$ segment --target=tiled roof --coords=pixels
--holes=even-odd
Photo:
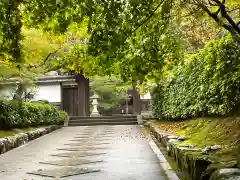
[[[35,81],[37,83],[48,83],[63,82],[71,82],[75,81],[75,77],[71,75],[59,75],[57,76],[41,76],[36,78]],[[11,78],[6,81],[0,84],[15,84],[19,83],[19,79],[15,78]]]

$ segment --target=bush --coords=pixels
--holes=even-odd
[[[225,116],[234,114],[239,110],[240,100],[240,49],[238,44],[232,40],[230,36],[226,36],[226,37],[207,43],[205,47],[197,53],[186,58],[184,62],[177,65],[160,81],[158,86],[152,91],[153,103],[153,110],[156,117],[166,119],[185,119],[200,116]]]
[[[60,122],[60,114],[56,107],[53,106],[48,104],[33,102],[35,103],[30,102],[12,101],[0,101],[0,129],[22,128],[28,127],[31,126],[46,125],[59,124]]]
[[[60,124],[64,124],[64,122],[67,118],[68,120],[68,114],[64,111],[60,110],[59,112],[60,120]]]

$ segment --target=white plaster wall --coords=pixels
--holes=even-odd
[[[33,101],[44,100],[46,100],[50,102],[61,102],[61,89],[60,84],[46,85],[42,84],[38,86],[35,91],[36,93],[33,99]]]
[[[149,99],[150,100],[151,99],[151,95],[150,92],[147,92],[147,93],[140,97],[140,99]]]
[[[0,92],[0,100],[5,99],[10,99],[8,100],[12,99],[13,95],[13,93],[12,93],[15,87],[14,85],[3,85],[5,86],[1,87]]]

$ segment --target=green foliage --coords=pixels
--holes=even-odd
[[[21,4],[20,0],[17,1],[13,0],[5,0],[0,2],[1,11],[0,16],[0,58],[7,59],[11,60],[13,62],[18,63],[22,62],[21,51],[21,30],[22,24],[21,20],[20,9],[19,8]]]
[[[70,25],[74,22],[80,22],[82,21],[85,14],[83,13],[85,3],[90,0],[83,1],[77,0],[59,0],[55,1],[41,0],[26,0],[23,7],[22,8],[22,13],[24,21],[25,24],[29,27],[34,27],[41,28],[47,31],[52,31],[56,33],[61,33],[66,31],[69,25]],[[89,2],[89,6],[91,5]]]
[[[0,6],[2,10],[0,17],[0,51],[5,62],[6,58],[18,63],[27,60],[22,71],[35,72],[39,72],[39,69],[45,68],[48,70],[68,70],[78,73],[82,73],[86,76],[118,74],[126,82],[138,81],[141,83],[148,78],[159,78],[162,68],[166,66],[172,67],[178,61],[182,59],[185,46],[184,36],[193,36],[188,38],[188,43],[199,48],[207,40],[216,35],[216,32],[208,31],[214,35],[202,38],[209,26],[205,26],[205,30],[196,28],[197,32],[191,32],[191,22],[186,25],[182,25],[181,16],[189,16],[194,13],[194,22],[199,22],[198,20],[207,14],[220,26],[230,31],[233,30],[237,33],[239,29],[236,23],[239,17],[231,16],[237,12],[227,11],[227,15],[231,15],[230,19],[234,20],[235,26],[230,23],[222,11],[229,7],[233,8],[238,7],[237,1],[230,1],[217,13],[207,13],[207,9],[212,12],[221,7],[216,1],[209,1],[192,0],[188,1],[176,0],[142,0],[138,1],[134,0],[110,1],[102,0],[60,0],[55,1],[41,0],[5,0],[0,2]],[[60,44],[50,41],[54,33],[57,36],[66,38]],[[51,54],[55,57],[50,60],[52,61],[45,64],[40,63]],[[22,35],[25,39],[22,42]],[[215,15],[215,19],[210,16]],[[47,33],[43,34],[42,30]],[[191,14],[185,15],[190,12]]]
[[[156,76],[150,71],[159,71],[163,65],[165,57],[168,61],[174,61],[181,58],[180,34],[174,21],[168,28],[167,25],[170,20],[170,11],[173,1],[155,0],[157,1],[148,1],[144,0],[140,2],[134,0],[114,1],[96,1],[88,0],[80,1],[78,0],[49,2],[45,0],[33,0],[29,1],[25,1],[22,8],[23,22],[27,27],[35,27],[56,33],[65,32],[70,35],[67,43],[72,42],[73,48],[67,48],[68,53],[63,53],[59,56],[51,61],[50,66],[57,68],[62,68],[89,76],[97,75],[108,75],[115,74],[120,75],[123,80],[129,82],[138,80],[143,81],[147,75]],[[80,28],[84,31],[79,31],[79,24],[85,24]]]
[[[43,62],[48,55],[48,54],[53,52],[57,50],[60,46],[61,45],[54,41],[55,37],[49,33],[41,31],[42,30],[36,29],[27,29],[25,26],[22,31],[22,33],[24,37],[22,45],[22,47],[25,57],[24,55],[25,61],[25,66],[39,68],[38,66],[43,63]]]
[[[156,88],[152,91],[153,101],[153,109],[156,116],[160,118],[173,119],[184,119],[198,116],[215,115],[228,115],[238,110],[240,103],[240,63],[240,55],[239,46],[229,35],[221,39],[217,39],[206,44],[204,48],[197,53],[187,57],[183,63],[180,63],[172,69],[172,71],[163,77]]]
[[[68,119],[68,115],[65,111],[61,110],[59,112],[60,120],[60,124],[64,124],[64,121]]]
[[[238,117],[225,117],[209,118],[203,117],[205,118],[198,118],[185,121],[181,127],[173,132],[174,135],[182,136],[186,137],[186,141],[180,143],[179,145],[184,145],[189,144],[193,145],[197,147],[203,148],[207,146],[221,145],[221,150],[214,152],[213,151],[213,155],[217,155],[216,160],[223,162],[228,160],[228,159],[232,160],[239,156],[239,149],[237,149],[239,146],[240,131],[239,133],[240,123]]]
[[[0,70],[1,68],[0,75],[0,82],[2,82],[11,77],[19,75],[19,72],[14,63],[0,59]]]
[[[22,128],[31,126],[46,125],[59,124],[60,119],[60,115],[58,111],[55,107],[48,104],[40,103],[35,103],[16,101],[0,101],[0,129]]]
[[[129,85],[116,78],[112,77],[110,78],[106,76],[102,76],[98,77],[94,77],[91,82],[91,91],[98,94],[99,98],[98,102],[99,102],[98,108],[99,107],[101,113],[116,108],[126,99],[126,95],[124,94],[123,94],[129,87]]]
[[[107,1],[103,3],[107,4],[102,8],[106,11],[100,12],[103,16],[98,19],[98,23],[95,24],[89,40],[89,52],[99,57],[99,65],[105,69],[108,74],[114,73],[120,75],[123,80],[128,82],[141,80],[140,82],[144,81],[147,76],[155,76],[154,72],[159,71],[163,66],[165,61],[175,61],[181,58],[181,53],[182,47],[180,44],[181,34],[177,31],[179,30],[174,21],[170,26],[166,26],[170,20],[169,11],[172,5],[172,1],[145,1],[145,0],[140,3],[136,1],[125,1],[119,2]]]

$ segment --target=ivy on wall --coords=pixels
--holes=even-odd
[[[169,119],[183,119],[200,116],[213,116],[218,115],[222,116],[229,115],[236,112],[240,104],[240,50],[239,46],[229,35],[223,38],[214,40],[206,44],[204,48],[197,53],[189,56],[181,63],[176,66],[161,79],[157,87],[155,87],[152,93],[153,99],[153,111],[158,118]]]

